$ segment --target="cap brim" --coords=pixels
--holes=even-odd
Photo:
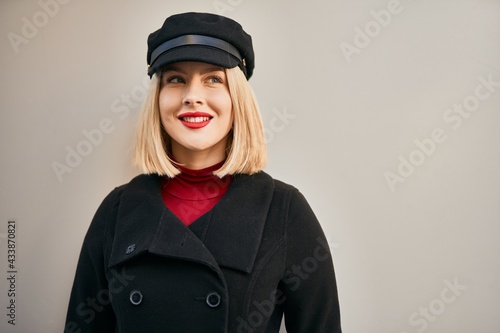
[[[161,68],[172,63],[191,61],[209,63],[224,68],[233,68],[239,65],[239,61],[232,55],[222,50],[202,45],[188,45],[175,48],[161,54],[150,66],[148,71],[148,75],[151,76]]]

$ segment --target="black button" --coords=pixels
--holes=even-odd
[[[127,247],[126,252],[126,254],[130,254],[135,251],[136,247],[136,244],[131,244]]]
[[[137,290],[133,290],[130,294],[130,298],[129,296],[130,302],[134,305],[138,305],[142,302],[143,296],[141,292]]]
[[[208,294],[206,298],[206,302],[210,307],[214,308],[220,305],[221,300],[221,296],[216,292],[212,292]]]

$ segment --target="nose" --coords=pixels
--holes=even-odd
[[[202,85],[194,82],[190,82],[190,83],[186,85],[185,92],[182,102],[184,106],[197,105],[202,105],[204,102]]]

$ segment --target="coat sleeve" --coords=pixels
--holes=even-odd
[[[284,291],[284,311],[286,328],[288,333],[341,333],[339,302],[335,276],[331,253],[326,238],[318,221],[306,200],[300,192],[295,190],[291,198],[288,218],[286,266],[280,289]]]
[[[116,189],[106,197],[98,209],[85,236],[79,258],[70,298],[64,330],[64,333],[111,333],[115,332],[116,321],[115,316],[110,303],[110,294],[108,288],[108,282],[105,273],[106,264],[104,258],[105,236],[106,222],[110,213],[113,209],[116,200],[114,200]]]

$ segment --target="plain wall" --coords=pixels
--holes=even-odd
[[[146,37],[170,15],[188,10],[221,13],[239,21],[253,37],[256,54],[256,72],[250,80],[260,104],[271,158],[266,172],[301,189],[321,222],[333,251],[345,333],[401,333],[499,333],[500,326],[500,90],[500,0],[431,0],[324,1],[246,0],[194,1],[0,0],[0,154],[0,332],[62,332],[68,299],[82,240],[93,215],[105,195],[137,174],[130,161],[135,124],[148,80],[146,76]],[[17,318],[15,327],[7,323],[7,223],[16,219]]]

